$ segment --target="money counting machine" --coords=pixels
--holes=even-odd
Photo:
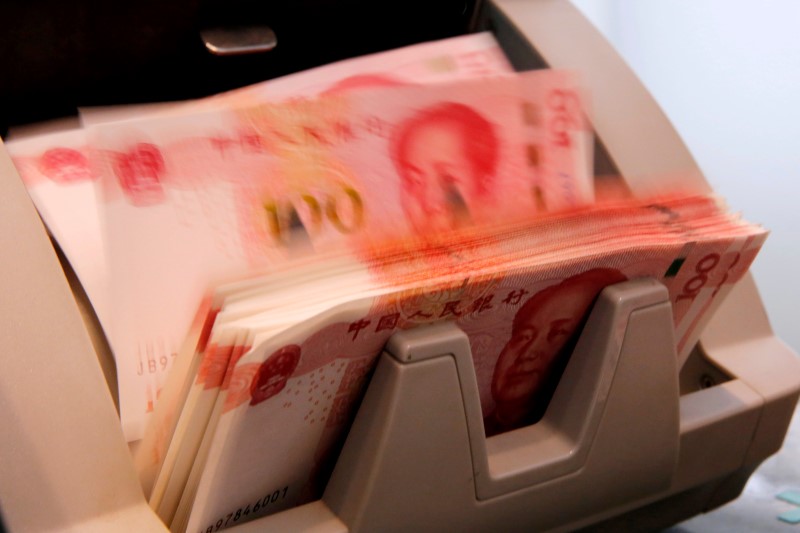
[[[680,369],[675,358],[670,304],[663,286],[643,279],[606,288],[596,305],[544,417],[538,424],[485,439],[468,341],[458,329],[448,323],[396,334],[385,348],[322,500],[237,526],[233,531],[482,531],[654,530],[735,500],[757,465],[780,448],[800,392],[800,360],[772,332],[751,277],[739,282],[707,328],[689,359]],[[6,45],[4,126],[56,115],[81,87],[103,105],[110,90],[120,102],[151,98],[186,98],[221,89],[214,79],[241,85],[292,67],[282,49],[298,46],[296,69],[335,59],[330,50],[354,54],[477,30],[492,30],[517,68],[565,67],[580,69],[592,94],[597,168],[620,173],[633,191],[648,189],[647,175],[693,175],[704,184],[691,156],[649,94],[600,35],[569,2],[562,0],[497,0],[491,4],[405,2],[389,17],[366,2],[321,2],[306,11],[284,6],[276,18],[306,17],[312,22],[275,48],[274,71],[250,73],[247,57],[192,57],[180,39],[204,20],[178,12],[178,3],[127,3],[102,6],[45,2],[51,16],[32,15],[30,6],[3,5]],[[5,525],[10,531],[165,531],[143,498],[109,392],[114,390],[113,365],[99,365],[95,352],[104,352],[79,287],[68,283],[52,245],[7,155],[0,149],[0,250],[1,315],[0,402],[4,435],[0,442],[0,504]],[[123,28],[142,23],[146,33],[106,27],[92,45],[71,36],[69,25],[107,19]],[[207,20],[229,21],[212,4],[201,6]],[[197,68],[215,72],[202,85]],[[42,101],[20,106],[22,93]],[[226,4],[225,13],[255,6]],[[363,9],[356,25],[351,15]],[[144,65],[160,65],[149,73]]]

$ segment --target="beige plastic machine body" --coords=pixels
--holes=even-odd
[[[780,448],[800,392],[800,359],[773,335],[753,281],[749,277],[739,283],[705,331],[697,349],[679,375],[673,345],[669,303],[664,288],[654,282],[636,281],[608,288],[597,303],[544,419],[536,425],[484,439],[469,346],[463,334],[450,324],[411,331],[393,337],[381,359],[322,500],[235,527],[234,532],[289,531],[555,531],[625,524],[628,529],[655,529],[735,499],[757,465]],[[4,252],[0,267],[0,338],[6,354],[0,359],[0,508],[9,531],[166,531],[144,500],[90,336],[45,231],[5,151],[0,148],[0,248]],[[650,95],[604,39],[567,0],[498,0],[485,6],[479,26],[492,29],[517,68],[568,67],[580,69],[593,99],[593,125],[603,146],[633,191],[652,186],[643,176],[679,174],[703,181],[692,157]],[[720,383],[706,388],[682,386],[694,380],[694,374],[721,376]]]

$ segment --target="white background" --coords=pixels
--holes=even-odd
[[[795,351],[800,351],[800,322],[796,318],[800,304],[800,208],[800,17],[800,0],[573,0],[623,56],[664,110],[694,156],[712,187],[727,200],[732,210],[741,211],[747,220],[760,223],[772,232],[752,269],[774,329]]]

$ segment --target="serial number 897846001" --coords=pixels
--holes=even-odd
[[[217,520],[214,524],[209,525],[205,530],[200,530],[200,533],[212,533],[218,531],[234,524],[244,519],[252,514],[254,515],[262,511],[267,507],[273,505],[282,500],[286,497],[289,487],[287,486],[266,495],[254,503],[238,509]]]

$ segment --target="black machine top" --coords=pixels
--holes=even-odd
[[[308,0],[296,1],[215,0],[147,0],[115,2],[32,0],[26,2],[0,0],[0,68],[0,135],[10,126],[76,114],[76,107],[179,100],[201,97],[343,59],[421,42],[461,35],[473,29],[480,0],[406,0],[402,2],[378,2],[366,0]],[[222,57],[209,53],[200,35],[203,29],[263,24],[274,30],[278,45],[270,52]]]

